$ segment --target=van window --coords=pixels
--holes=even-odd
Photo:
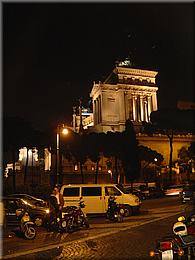
[[[78,197],[79,195],[79,187],[75,187],[71,188],[64,188],[63,195],[63,196],[68,197],[76,197],[74,196]]]
[[[82,196],[101,196],[101,187],[82,187]]]
[[[108,196],[120,196],[121,194],[121,192],[117,189],[115,187],[109,186],[111,187],[108,186],[106,187],[105,188],[105,195]]]

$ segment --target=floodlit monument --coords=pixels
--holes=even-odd
[[[137,132],[139,132],[139,128],[142,121],[150,122],[150,113],[155,110],[157,110],[157,92],[158,88],[156,85],[156,78],[157,72],[153,71],[143,70],[117,66],[103,83],[94,83],[90,96],[93,102],[93,107],[94,127],[98,132],[117,131],[123,131],[125,127],[125,123],[127,119],[130,119],[133,123]]]
[[[105,80],[104,82],[93,83],[92,89],[90,95],[94,110],[87,114],[83,108],[82,113],[82,121],[84,128],[92,132],[123,131],[125,128],[125,123],[127,119],[131,120],[134,126],[139,144],[146,146],[160,153],[164,156],[164,163],[167,165],[169,161],[169,141],[166,135],[157,134],[152,136],[142,134],[140,130],[142,126],[142,121],[149,122],[150,120],[150,112],[158,110],[157,94],[158,88],[156,84],[156,77],[159,72],[147,70],[132,68],[130,63],[128,60],[118,63],[113,70]],[[193,137],[190,133],[186,135],[183,134],[174,136],[173,145],[174,145],[173,154],[173,161],[178,159],[178,151],[183,147],[187,148],[194,139],[194,135]],[[78,132],[81,116],[73,114],[73,125],[75,125],[75,130]]]

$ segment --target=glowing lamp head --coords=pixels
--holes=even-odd
[[[149,253],[150,257],[154,257],[155,256],[155,252],[154,251],[150,251]]]
[[[63,128],[62,133],[63,135],[67,135],[69,132],[67,128]]]

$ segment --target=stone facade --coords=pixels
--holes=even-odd
[[[156,87],[155,78],[158,72],[130,68],[116,67],[113,71],[108,79],[103,83],[99,82],[98,84],[94,83],[90,96],[92,98],[93,106],[94,129],[99,132],[116,131],[123,131],[125,127],[125,123],[128,118],[134,123],[135,127],[140,126],[142,121],[150,122],[150,113],[155,110],[157,110],[157,95],[156,95],[158,88]]]
[[[151,137],[140,133],[140,128],[143,121],[150,122],[150,112],[158,110],[157,99],[157,94],[158,88],[156,85],[156,77],[159,72],[123,67],[118,67],[115,68],[104,82],[94,83],[90,94],[93,104],[93,115],[94,125],[91,129],[91,131],[99,132],[116,131],[123,131],[125,128],[125,123],[128,118],[133,122],[137,136],[140,145],[146,146],[162,154],[164,158],[164,164],[168,165],[169,161],[169,150],[170,152],[168,136],[162,135],[155,135]],[[186,135],[180,135],[174,136],[173,143],[173,161],[178,160],[178,151],[183,147],[188,148],[191,142],[195,141],[195,137],[190,134]]]

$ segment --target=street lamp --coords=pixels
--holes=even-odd
[[[68,128],[64,126],[64,124],[60,125],[58,125],[57,128],[56,143],[56,171],[57,175],[56,173],[57,180],[56,181],[58,185],[60,181],[60,166],[59,168],[60,164],[60,136],[61,134],[66,135],[70,134],[69,133],[69,132]]]

